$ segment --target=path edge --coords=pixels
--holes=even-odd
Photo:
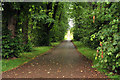
[[[77,47],[73,42],[73,40],[71,40],[72,43],[79,54],[80,54],[92,62],[93,65],[93,61],[88,58],[79,51]]]
[[[16,69],[19,67],[24,66],[22,65],[26,64],[39,56],[41,56],[47,53],[52,51],[60,45],[63,41],[62,41],[57,45],[52,47],[52,48],[45,52],[40,54],[41,55],[38,55],[30,59],[29,61],[25,62],[22,64],[16,67],[6,71],[3,71],[2,74],[9,71]]]
[[[76,47],[75,48],[79,54],[83,55],[85,57],[89,60],[91,61],[91,65],[93,65],[93,61],[89,59],[85,56],[79,51],[78,50],[77,46],[73,43],[73,40],[71,40],[72,44]],[[97,71],[99,72],[103,74],[108,78],[108,76],[103,72]],[[96,69],[97,70],[97,68],[93,68]],[[92,69],[92,66],[91,67]]]

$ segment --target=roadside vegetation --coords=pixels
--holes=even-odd
[[[43,54],[49,50],[53,48],[59,44],[61,43],[59,42],[55,42],[51,43],[53,45],[51,46],[44,46],[38,47],[34,47],[31,52],[25,52],[21,54],[19,58],[14,58],[16,57],[9,59],[2,59],[2,72],[10,70],[24,64],[25,63],[26,63],[31,60],[38,56],[39,56]]]
[[[73,41],[73,42],[77,48],[78,51],[85,56],[90,60],[94,61],[95,55],[93,54],[97,52],[96,51],[95,49],[92,49],[84,45],[82,42],[78,41]]]
[[[105,73],[109,72],[108,75],[112,77],[112,76],[118,78],[120,77],[119,74],[120,76],[120,2],[101,2],[95,3],[97,2],[88,3],[85,2],[81,3],[73,3],[73,8],[71,9],[72,13],[72,16],[74,20],[74,26],[72,30],[73,32],[74,41],[79,41],[77,42],[73,42],[78,46],[78,50],[84,55],[90,59],[94,60],[93,68],[96,68],[100,70],[100,71],[104,71]],[[84,45],[84,47],[81,46]]]

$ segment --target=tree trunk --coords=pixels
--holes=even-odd
[[[27,19],[24,23],[22,30],[23,34],[24,45],[25,44],[29,43],[28,42],[28,21]]]
[[[29,12],[29,2],[28,5],[24,6],[25,3],[23,3],[21,7],[21,11],[23,11],[24,15],[22,15],[24,19],[24,21],[22,27],[23,25],[22,29],[23,37],[24,42],[22,43],[27,44],[28,42],[28,24],[29,16],[28,18]]]
[[[16,20],[13,15],[9,20],[8,23],[8,29],[10,30],[12,34],[11,38],[14,38],[15,36],[15,32]]]

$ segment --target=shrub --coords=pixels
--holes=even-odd
[[[22,49],[26,52],[28,52],[32,51],[32,45],[29,41],[25,46],[24,44],[24,49]]]
[[[6,29],[7,30],[3,30],[2,43],[2,57],[5,58],[19,57],[21,53],[22,51],[23,53],[23,46],[22,41],[20,37],[21,36],[17,36],[13,39],[12,37],[11,39],[11,32],[10,31]]]

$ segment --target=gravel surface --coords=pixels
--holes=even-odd
[[[78,52],[75,47],[71,41],[63,41],[62,43],[51,51],[48,52],[43,55],[41,55],[37,57],[29,62],[17,68],[3,73],[2,76],[4,78],[106,78],[105,74],[103,74],[97,71],[90,66],[92,66],[92,62],[82,55],[83,54],[78,53]]]

